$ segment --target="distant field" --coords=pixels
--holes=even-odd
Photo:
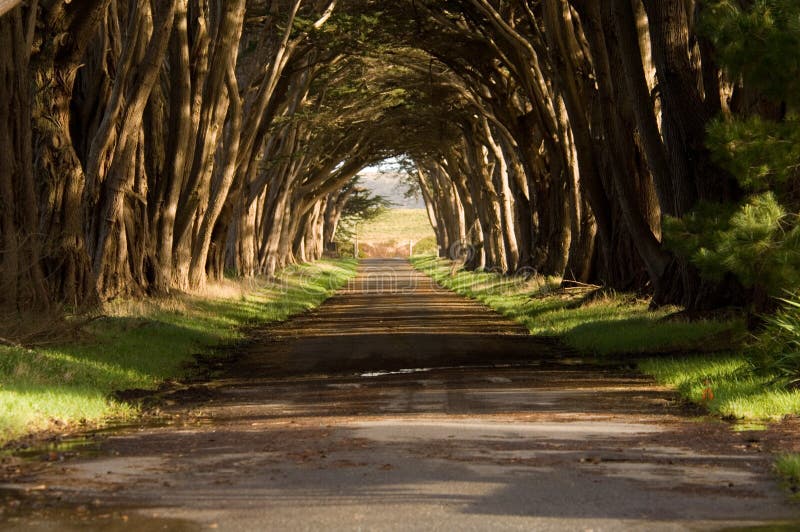
[[[374,220],[363,224],[359,224],[358,233],[360,251],[366,256],[408,256],[409,241],[414,242],[414,255],[435,253],[436,249],[435,236],[426,213],[425,209],[391,209]]]

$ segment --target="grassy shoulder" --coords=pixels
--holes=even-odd
[[[319,305],[355,274],[356,262],[351,260],[338,260],[291,267],[282,272],[275,281],[230,282],[210,287],[202,294],[177,296],[163,299],[116,303],[104,309],[105,315],[85,326],[81,340],[34,350],[0,347],[0,443],[33,432],[47,430],[65,430],[70,427],[133,417],[138,413],[136,406],[113,399],[110,395],[115,391],[129,389],[155,389],[167,379],[185,377],[193,355],[241,338],[243,326],[280,321]]]
[[[774,384],[775,375],[762,375],[753,373],[747,358],[743,352],[739,351],[709,355],[691,355],[679,357],[663,357],[646,359],[639,363],[640,370],[652,376],[659,382],[676,389],[682,396],[693,402],[704,404],[711,412],[730,419],[776,421],[787,415],[800,415],[800,391],[796,389],[790,390]],[[710,388],[714,399],[704,400],[703,396],[705,388]]]
[[[788,391],[774,384],[774,376],[752,373],[741,347],[746,336],[743,323],[735,320],[684,321],[671,317],[680,309],[666,307],[651,312],[647,302],[625,294],[593,294],[590,288],[558,289],[560,279],[520,279],[483,272],[455,271],[449,261],[428,257],[412,258],[412,264],[443,286],[479,301],[524,325],[535,335],[558,337],[567,345],[580,352],[600,357],[635,358],[640,369],[661,383],[675,388],[688,400],[704,403],[710,411],[725,417],[753,420],[777,419],[789,414],[800,414],[800,390]],[[715,398],[703,402],[703,391],[710,388]]]

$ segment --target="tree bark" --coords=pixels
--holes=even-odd
[[[31,99],[28,87],[30,46],[33,28],[25,25],[25,15],[22,8],[17,8],[0,19],[0,78],[8,82],[0,84],[0,169],[0,229],[0,309],[23,311],[47,310],[50,305],[51,294],[45,280],[41,259],[41,237],[37,230],[38,212],[35,191],[31,130]]]

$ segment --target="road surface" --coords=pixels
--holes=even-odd
[[[676,401],[676,396],[629,370],[588,364],[552,342],[529,337],[524,329],[478,304],[443,290],[401,260],[364,260],[356,280],[314,312],[257,332],[212,381],[177,389],[163,397],[163,422],[113,429],[75,447],[50,452],[25,467],[23,475],[4,488],[4,529],[37,530],[204,530],[649,530],[715,529],[782,523],[788,531],[799,525],[800,511],[787,500],[770,471],[770,458],[759,432],[733,432],[727,424],[701,419]]]

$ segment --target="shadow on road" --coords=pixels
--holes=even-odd
[[[757,432],[732,433],[725,424],[692,419],[672,395],[642,376],[620,368],[587,364],[553,342],[532,338],[522,328],[478,304],[440,289],[401,260],[365,261],[358,279],[319,309],[283,324],[259,331],[217,378],[164,396],[165,424],[115,430],[99,439],[85,453],[34,465],[11,486],[18,508],[5,511],[10,527],[52,529],[78,522],[82,527],[112,529],[139,519],[140,527],[175,529],[215,526],[225,529],[653,529],[711,528],[798,519],[797,507],[790,506],[772,479],[768,454]]]

